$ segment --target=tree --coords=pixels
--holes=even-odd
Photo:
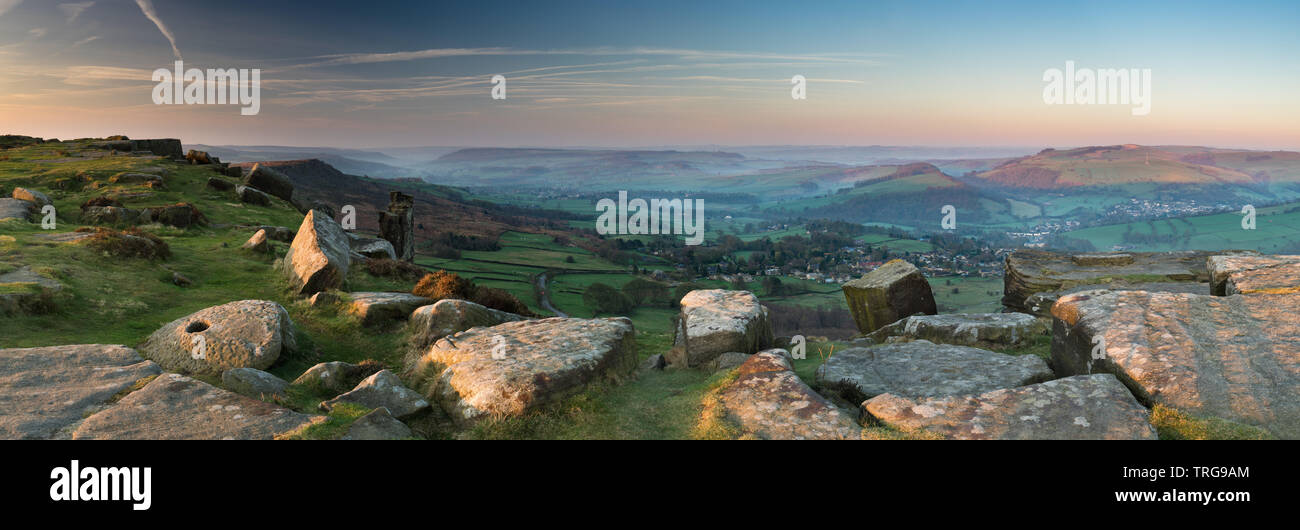
[[[648,304],[668,304],[669,300],[668,285],[638,277],[625,284],[622,289],[623,293],[631,302],[635,306],[639,306]]]
[[[596,314],[604,313],[613,314],[624,314],[632,309],[632,301],[626,296],[613,287],[602,283],[592,283],[584,292],[582,296],[584,304]]]
[[[774,276],[765,276],[762,281],[762,287],[768,296],[781,296],[784,291],[784,287],[780,279]]]

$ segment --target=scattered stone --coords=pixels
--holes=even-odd
[[[222,384],[226,389],[236,393],[255,398],[259,398],[282,395],[289,385],[288,382],[264,371],[251,368],[234,368],[223,372],[221,376]]]
[[[361,366],[339,361],[332,361],[314,365],[293,381],[293,384],[306,386],[315,389],[339,393],[348,391],[356,385],[356,376],[361,370]]]
[[[239,395],[179,374],[168,373],[158,377],[141,389],[126,396],[112,406],[87,418],[73,433],[73,439],[141,439],[162,440],[185,439],[270,439],[295,432],[326,419],[321,416],[309,416],[259,400]]]
[[[589,383],[599,380],[620,380],[637,366],[633,325],[628,318],[584,319],[558,317],[505,323],[496,326],[475,328],[440,339],[426,351],[416,351],[407,358],[407,374],[417,390],[437,403],[457,424],[468,425],[491,415],[518,416],[582,391]]]
[[[291,243],[297,233],[293,229],[286,227],[263,225],[260,226],[252,227],[254,231],[261,230],[265,230],[269,239],[282,242]]]
[[[284,351],[296,350],[295,329],[286,310],[276,302],[257,300],[242,300],[204,309],[171,322],[153,333],[140,347],[141,354],[173,372],[218,375],[228,369],[246,367],[264,369],[272,365]]]
[[[1145,405],[1161,404],[1198,417],[1215,417],[1264,428],[1280,438],[1300,439],[1300,359],[1300,297],[1293,295],[1263,294],[1220,296],[1130,291],[1091,291],[1063,297],[1052,309],[1055,316],[1052,355],[1053,367],[1061,374],[1114,373]]]
[[[410,322],[412,341],[415,349],[423,349],[442,337],[477,327],[489,327],[504,323],[525,320],[522,316],[485,307],[479,304],[459,299],[442,299],[433,304],[419,307],[411,313]]]
[[[748,291],[714,290],[693,290],[681,299],[679,323],[675,332],[674,347],[667,356],[670,363],[686,367],[698,367],[726,352],[754,353],[772,346],[773,334],[767,308],[761,305],[757,297]]]
[[[843,284],[842,289],[851,313],[860,332],[866,334],[899,320],[916,314],[933,315],[937,313],[937,307],[930,285],[921,272],[911,263],[896,259],[877,268],[860,278]]]
[[[922,339],[937,343],[973,346],[1018,346],[1037,336],[1046,335],[1049,329],[1048,322],[1032,315],[1021,313],[995,313],[977,314],[962,314],[924,315],[912,316],[881,328],[865,337],[865,341],[879,343],[906,340]]]
[[[162,177],[158,175],[134,172],[124,172],[110,177],[109,182],[116,184],[139,184],[154,189],[160,189],[164,187],[164,181]]]
[[[133,225],[138,223],[142,215],[142,211],[114,206],[90,206],[82,209],[80,220],[82,224],[109,225],[119,226],[124,225]]]
[[[1236,294],[1257,294],[1261,293],[1282,294],[1300,293],[1300,256],[1217,255],[1208,257],[1207,268],[1211,277],[1211,295],[1226,296]]]
[[[384,259],[398,259],[391,243],[386,240],[377,238],[372,238],[349,233],[352,251],[367,258]]]
[[[414,261],[414,223],[413,219],[414,207],[414,197],[397,191],[390,191],[390,203],[386,211],[379,212],[379,221],[381,237],[391,243],[398,259],[406,261]]]
[[[206,151],[189,150],[185,156],[186,160],[193,165],[203,165],[215,163],[213,158]]]
[[[861,431],[848,416],[802,382],[794,372],[788,359],[782,352],[770,350],[752,355],[736,369],[738,377],[719,391],[716,412],[739,427],[742,437],[764,439],[860,439]]]
[[[1103,286],[1108,289],[1131,289],[1131,284],[1200,283],[1210,281],[1206,267],[1207,258],[1213,253],[1202,251],[1187,251],[1156,253],[1094,253],[1075,255],[1032,249],[1016,250],[1007,256],[1005,264],[1003,305],[1013,311],[1044,315],[1050,311],[1050,300],[1045,303],[1030,303],[1029,298],[1036,293],[1057,292],[1084,286]],[[1252,254],[1249,252],[1231,251],[1212,254]]]
[[[291,179],[283,173],[269,167],[259,164],[255,164],[244,178],[244,184],[289,202],[293,195],[294,188]]]
[[[406,419],[430,409],[430,404],[420,394],[404,386],[398,377],[389,370],[382,370],[365,379],[352,390],[333,399],[321,403],[322,410],[330,410],[339,403],[350,403],[369,408],[386,408],[395,418]]]
[[[889,426],[906,431],[925,430],[955,439],[1084,440],[1157,440],[1157,432],[1149,422],[1149,413],[1114,376],[1106,373],[1087,376],[1078,376],[1010,389],[1001,389],[975,395],[912,399],[889,394],[877,396],[862,404],[868,414]]]
[[[349,428],[348,432],[340,439],[345,440],[398,440],[411,438],[414,436],[410,428],[392,416],[388,409],[380,407],[355,420]]]
[[[262,206],[271,206],[271,201],[270,196],[255,188],[248,186],[236,186],[236,192],[241,202]]]
[[[837,391],[850,401],[857,402],[878,395],[888,393],[910,398],[975,394],[1002,388],[1016,387],[1052,379],[1055,375],[1040,357],[1029,355],[1013,356],[965,346],[937,344],[924,340],[862,348],[858,347],[835,352],[817,371],[817,380],[827,387]]]
[[[320,291],[341,288],[350,266],[349,239],[343,229],[332,218],[322,215],[313,210],[307,213],[284,259],[286,273],[294,290],[301,295],[310,295]]]
[[[12,192],[12,198],[29,202],[34,204],[37,210],[46,205],[52,205],[52,201],[44,194],[38,191],[16,186]]]
[[[725,352],[705,365],[706,370],[711,372],[726,371],[737,367],[744,363],[751,355],[739,352]]]
[[[266,253],[271,250],[268,239],[266,230],[259,230],[248,240],[240,248],[258,253]]]
[[[133,349],[118,345],[68,345],[32,348],[0,349],[0,439],[49,439],[111,401],[116,395],[129,389],[140,380],[163,373],[157,364],[144,359]]]
[[[188,277],[177,272],[173,272],[172,277],[172,283],[177,286],[182,287],[189,287],[193,285],[193,280]]]
[[[0,275],[0,285],[4,286],[0,291],[0,317],[24,314],[40,314],[47,313],[54,309],[50,296],[61,291],[63,286],[60,282],[32,271],[27,265],[16,270]]]
[[[180,228],[184,228],[205,223],[206,219],[195,206],[189,203],[179,203],[170,205],[146,208],[141,212],[140,222],[144,223],[153,222]]]
[[[28,221],[34,210],[35,210],[34,203],[18,199],[8,198],[0,198],[0,221],[3,221],[12,219]]]
[[[355,292],[350,294],[349,312],[357,317],[361,322],[363,326],[372,326],[395,320],[406,320],[416,308],[436,303],[434,299],[418,296],[408,293],[378,292]]]
[[[237,185],[233,182],[217,177],[210,177],[207,182],[207,187],[219,191],[228,191],[236,189]]]
[[[665,357],[661,354],[655,354],[650,356],[644,361],[641,364],[638,368],[638,372],[646,372],[654,370],[663,370],[667,365]]]

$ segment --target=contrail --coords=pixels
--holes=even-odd
[[[152,4],[151,0],[136,0],[137,5],[139,6],[145,16],[152,21],[169,41],[173,51],[177,59],[183,58],[177,47],[174,36],[157,14]]]

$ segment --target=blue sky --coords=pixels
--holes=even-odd
[[[1300,18],[1298,3],[1092,2],[1082,5],[1029,2],[286,2],[143,0],[52,1],[0,1],[0,131],[45,136],[176,136],[202,143],[362,146],[401,145],[585,145],[632,146],[707,144],[1075,145],[1127,143],[1299,148],[1300,40],[1293,35]],[[170,66],[177,51],[191,68],[261,68],[263,84],[261,114],[242,117],[234,107],[152,105],[150,72]],[[1092,68],[1151,68],[1153,80],[1152,113],[1135,117],[1123,106],[1048,106],[1041,100],[1043,70],[1063,67],[1067,59]],[[808,100],[790,99],[790,78],[797,74],[808,78]],[[492,101],[490,77],[507,76],[508,99]]]

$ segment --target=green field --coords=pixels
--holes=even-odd
[[[1256,230],[1242,229],[1242,214],[1233,213],[1139,222],[1087,228],[1064,233],[1068,237],[1090,241],[1099,250],[1109,250],[1115,247],[1127,247],[1139,251],[1208,250],[1246,249],[1275,253],[1300,245],[1300,212],[1284,213],[1295,204],[1257,209]],[[1127,232],[1141,236],[1158,236],[1158,240],[1151,242],[1127,242],[1123,236]]]

